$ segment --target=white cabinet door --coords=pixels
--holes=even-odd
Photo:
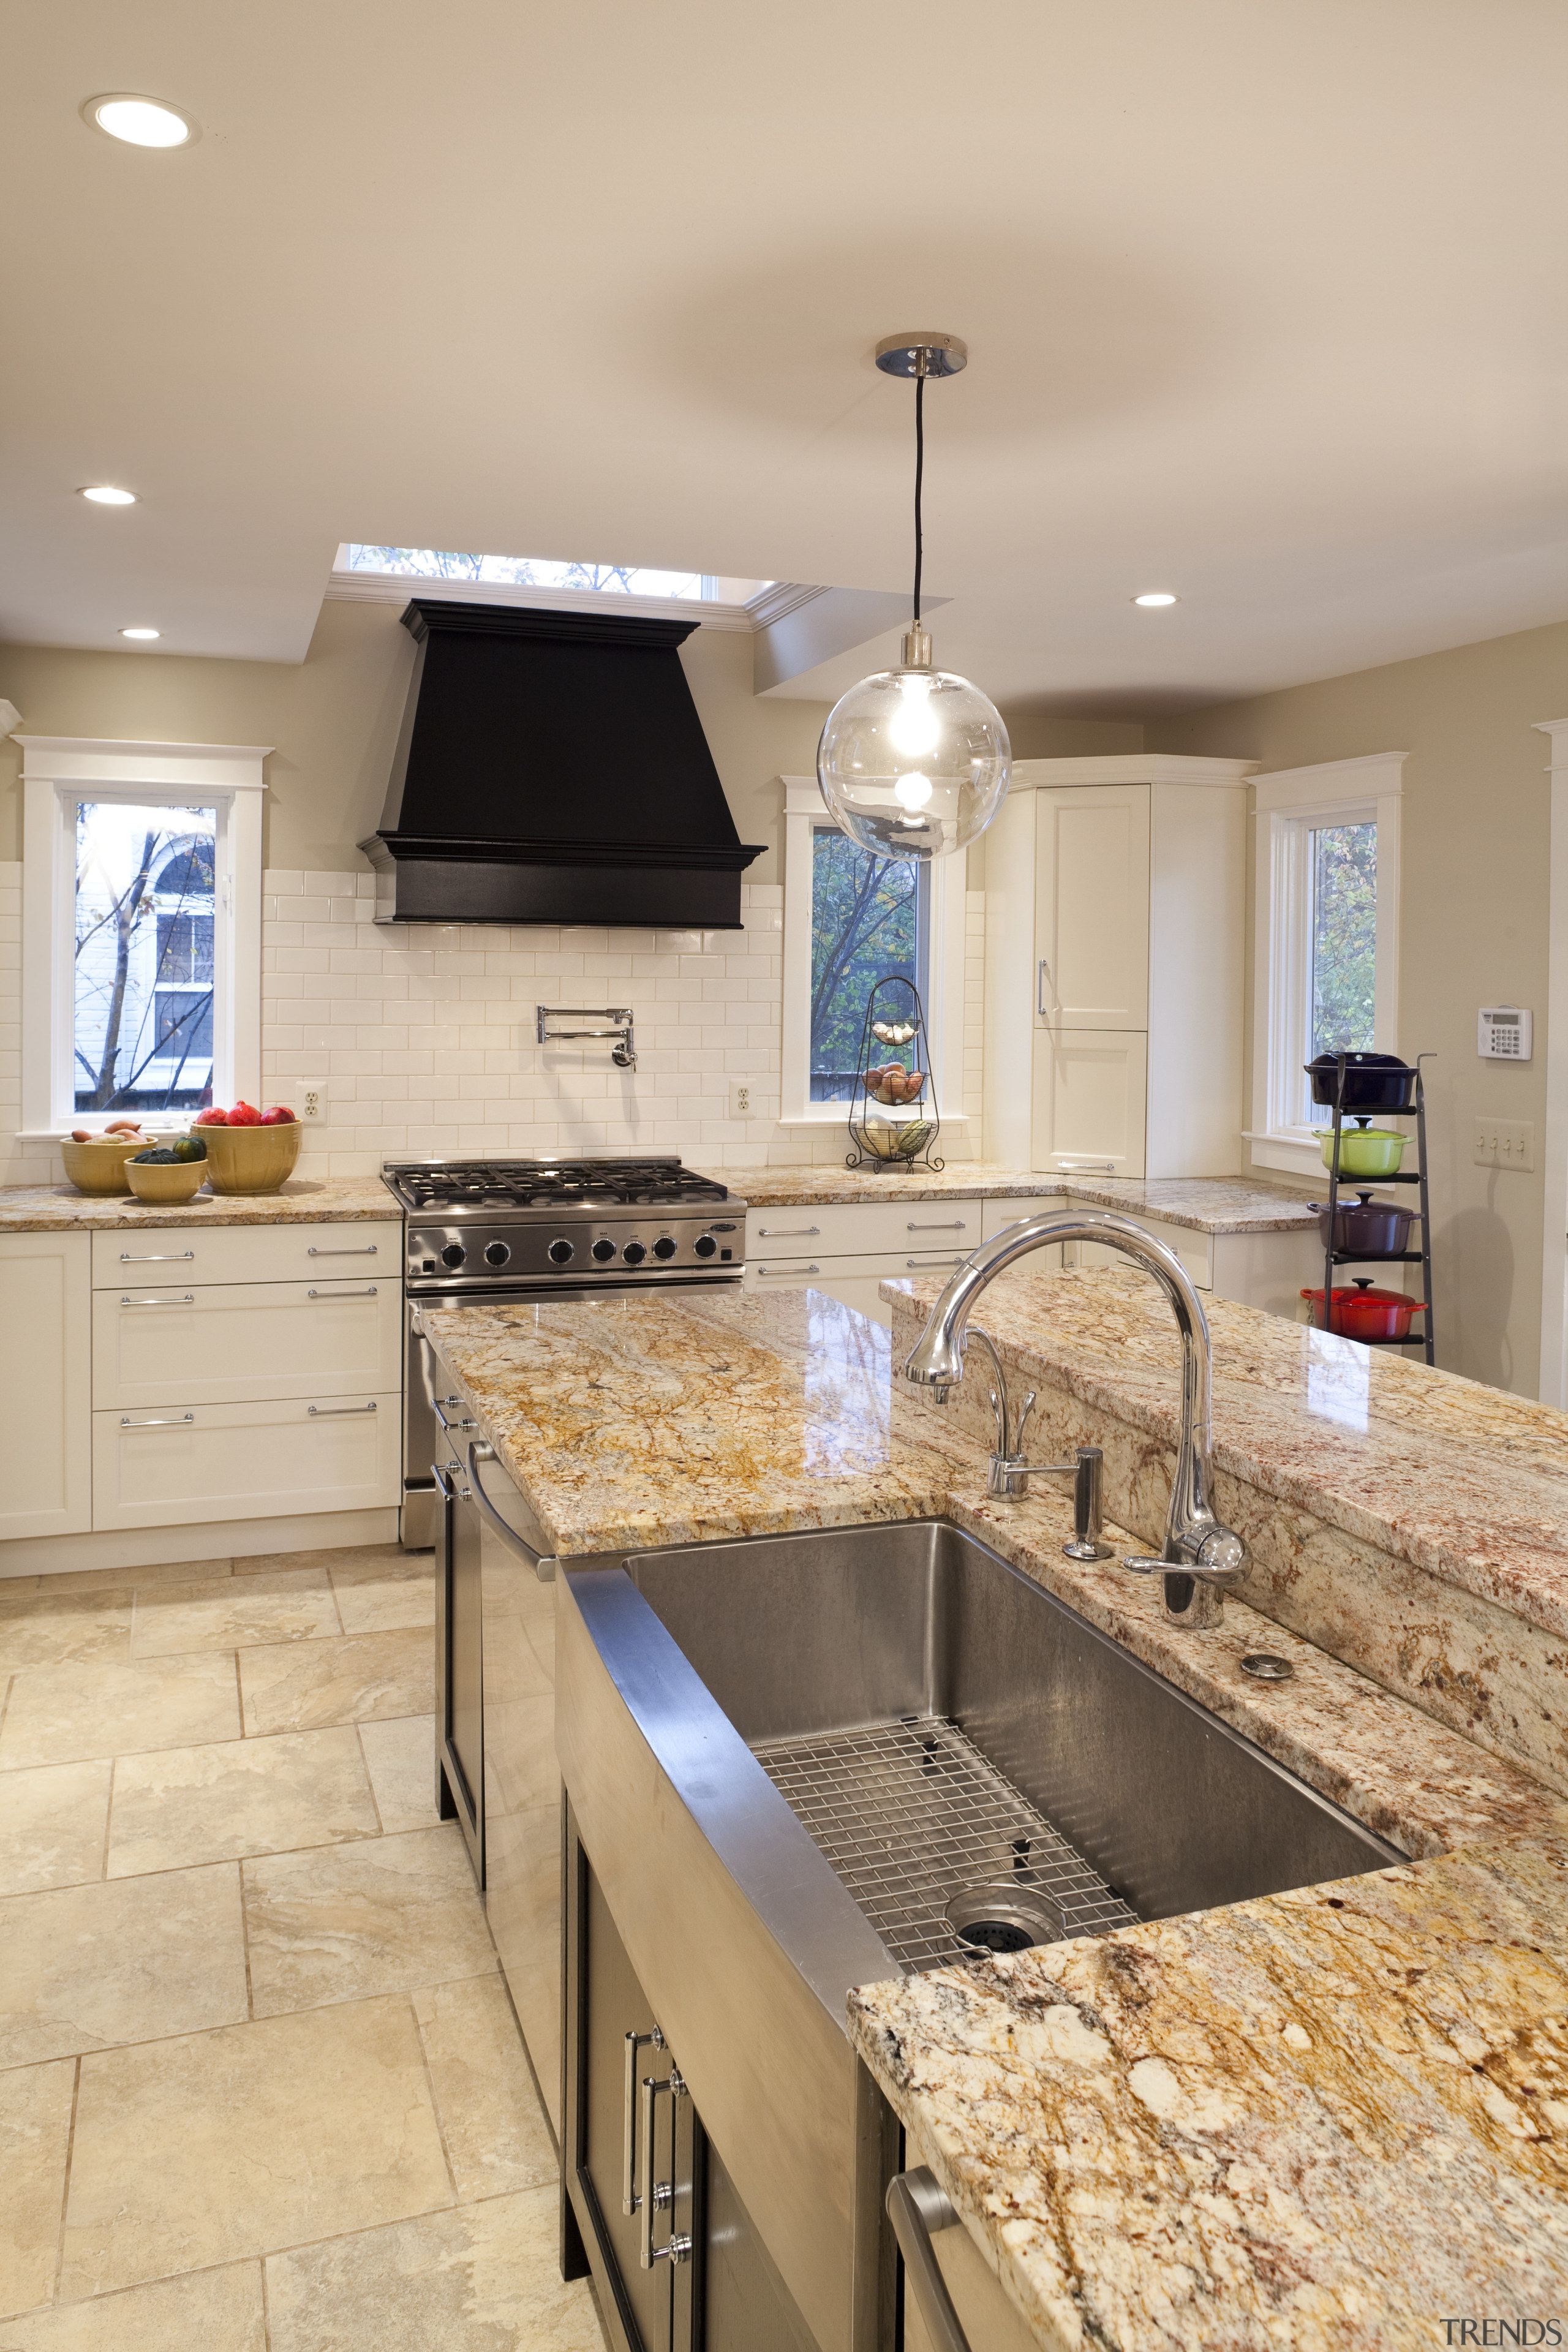
[[[897,1197],[898,1178],[887,1179],[890,1199],[858,1203],[820,1203],[803,1208],[748,1211],[746,1232],[746,1262],[769,1264],[925,1249],[968,1250],[982,1235],[982,1204],[977,1199]]]
[[[1147,1037],[1135,1031],[1056,1033],[1041,1029],[1035,1037],[1032,1137],[1032,1165],[1037,1171],[1142,1178],[1145,1171]]]
[[[100,1290],[94,1294],[93,1402],[98,1408],[135,1408],[353,1393],[377,1394],[397,1387],[402,1376],[401,1286],[395,1275],[377,1283],[333,1277],[311,1283],[278,1282]]]
[[[1150,792],[1144,784],[1053,788],[1037,794],[1036,921],[1036,1020],[1046,1027],[1063,1031],[1146,1030],[1149,1023]]]
[[[162,1407],[158,1412],[100,1411],[93,1414],[93,1526],[100,1528],[190,1525],[210,1520],[395,1506],[400,1496],[401,1399],[396,1391],[378,1397]]]
[[[83,1532],[91,1525],[90,1234],[25,1232],[0,1236],[0,1327],[6,1338],[0,1353],[0,1451],[5,1465],[0,1486],[0,1539]]]

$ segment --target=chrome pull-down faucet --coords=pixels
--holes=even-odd
[[[1215,1517],[1209,1500],[1212,1463],[1212,1376],[1209,1332],[1202,1303],[1175,1254],[1134,1222],[1112,1213],[1065,1217],[1034,1216],[1019,1220],[972,1253],[946,1285],[904,1367],[907,1379],[936,1390],[940,1401],[963,1376],[966,1323],[975,1302],[996,1276],[1021,1258],[1059,1242],[1098,1242],[1120,1250],[1155,1277],[1172,1305],[1182,1342],[1182,1396],[1178,1450],[1161,1557],[1128,1556],[1122,1565],[1137,1573],[1163,1575],[1166,1618],[1186,1628],[1214,1625],[1220,1619],[1222,1589],[1242,1580],[1248,1559],[1242,1539]],[[985,1345],[996,1371],[1001,1454],[1020,1442],[1026,1404],[1016,1433],[1008,1432],[999,1362],[988,1339]]]

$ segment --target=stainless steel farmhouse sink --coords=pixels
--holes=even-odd
[[[1190,1911],[1378,1868],[1405,1858],[949,1522],[875,1525],[607,1557],[572,1567],[560,1585],[557,1733],[576,1859],[591,1877],[725,2173],[810,2337],[829,2352],[889,2341],[881,2192],[897,2159],[896,2133],[845,2036],[848,1988],[965,1957]]]

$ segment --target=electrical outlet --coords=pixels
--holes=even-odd
[[[324,1124],[327,1117],[327,1087],[325,1080],[301,1080],[299,1084],[298,1115],[302,1123]]]
[[[1534,1170],[1534,1122],[1476,1118],[1474,1129],[1474,1163],[1529,1172]]]
[[[748,1118],[752,1116],[752,1087],[750,1081],[731,1079],[729,1089],[729,1115],[731,1119]]]

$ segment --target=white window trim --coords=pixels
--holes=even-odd
[[[22,1140],[54,1141],[76,1125],[103,1124],[98,1115],[72,1112],[68,1084],[73,1013],[74,803],[79,797],[220,806],[218,867],[215,874],[215,971],[219,1014],[214,1028],[214,1094],[219,1102],[257,1096],[260,1088],[261,853],[262,763],[272,748],[102,740],[17,734],[24,754]]]
[[[1374,1047],[1386,1053],[1398,1051],[1399,859],[1404,752],[1388,752],[1258,775],[1252,780],[1256,795],[1253,1127],[1246,1135],[1254,1165],[1311,1179],[1323,1172],[1316,1131],[1289,1116],[1299,1077],[1306,943],[1301,932],[1300,863],[1310,824],[1376,821],[1378,864]]]
[[[1568,1258],[1563,1255],[1568,1230],[1568,719],[1531,723],[1550,741],[1550,906],[1543,1215],[1542,1339],[1539,1381],[1540,1402],[1562,1408],[1568,1404]]]
[[[813,867],[812,830],[826,816],[826,805],[816,777],[784,776],[784,845],[782,1041],[782,1123],[815,1128],[844,1127],[848,1106],[811,1102],[809,1022]],[[960,855],[931,861],[930,868],[927,1021],[941,1124],[944,1129],[965,1129],[969,1123],[963,1111],[963,1059],[966,856]]]

